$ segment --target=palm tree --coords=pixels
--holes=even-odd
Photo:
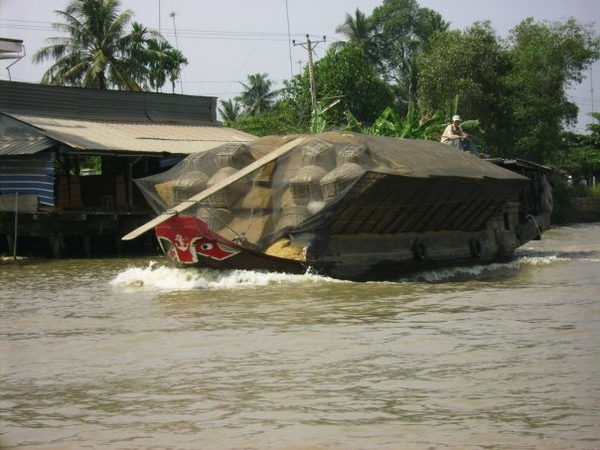
[[[183,65],[187,65],[188,61],[180,50],[171,47],[171,49],[168,49],[165,53],[165,69],[168,73],[172,88],[172,92],[175,93],[175,83],[181,76],[181,70]]]
[[[272,106],[274,100],[280,92],[271,90],[272,85],[272,81],[268,80],[268,76],[266,73],[262,74],[257,73],[249,76],[248,77],[249,84],[241,83],[245,90],[239,96],[234,99],[238,101],[244,106],[244,113],[251,116],[260,115],[269,110]]]
[[[159,33],[148,30],[137,23],[133,23],[131,31],[126,31],[134,14],[130,9],[119,13],[119,0],[71,0],[64,11],[54,11],[66,21],[53,24],[54,28],[67,34],[67,36],[49,38],[49,45],[38,50],[33,57],[34,62],[40,63],[48,59],[55,59],[54,63],[42,77],[42,83],[48,84],[97,88],[104,89],[113,88],[136,91],[152,88],[160,78],[150,71],[161,58],[169,58],[163,53],[149,47],[149,40],[165,41]],[[188,62],[184,58],[176,60],[183,64]],[[174,73],[175,69],[169,68],[170,73]]]
[[[185,57],[182,52],[172,47],[170,43],[165,40],[149,39],[147,42],[146,54],[152,58],[147,63],[149,71],[149,77],[148,82],[150,87],[156,91],[165,84],[168,77],[172,87],[172,92],[175,93],[175,82],[180,76],[182,66],[187,65],[188,61]]]
[[[166,75],[156,73],[157,67],[160,67],[160,57],[156,54],[161,50],[160,43],[164,42],[169,45],[164,39],[154,39],[155,33],[149,30],[145,27],[137,22],[133,22],[131,26],[131,30],[122,40],[123,48],[128,49],[122,53],[128,63],[128,71],[142,89],[154,89],[156,90],[166,82]],[[157,87],[157,82],[161,82]]]
[[[237,121],[240,116],[241,106],[238,101],[229,99],[230,100],[220,100],[221,108],[219,108],[219,112],[223,120],[227,124],[231,124]]]
[[[357,8],[354,17],[347,13],[346,13],[344,23],[338,26],[335,31],[345,36],[349,42],[358,44],[370,59],[373,55],[373,50],[374,50],[372,38],[374,29],[372,23],[366,15]],[[333,44],[333,47],[342,47],[347,42],[338,41]]]

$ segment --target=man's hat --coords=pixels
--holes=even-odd
[[[461,121],[461,119],[459,115],[454,115],[452,119],[453,123],[455,121]]]

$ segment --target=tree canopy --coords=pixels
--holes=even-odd
[[[501,80],[510,71],[509,56],[488,21],[475,24],[463,32],[455,30],[438,33],[431,38],[429,52],[420,54],[417,60],[419,71],[417,99],[420,111],[438,112],[449,124],[451,116],[459,112],[462,117],[468,119],[480,119],[481,123],[486,131],[485,142],[477,143],[487,151],[498,150],[504,140],[503,132],[511,129],[510,112],[510,97]],[[458,97],[458,106],[454,104]]]
[[[219,111],[225,123],[257,135],[308,132],[327,127],[350,128],[401,136],[438,138],[435,131],[457,113],[480,128],[470,131],[481,151],[494,156],[517,157],[544,163],[557,161],[567,167],[566,157],[595,160],[594,145],[581,146],[582,139],[565,138],[565,130],[576,121],[578,110],[568,94],[569,88],[583,80],[586,70],[600,58],[600,39],[592,25],[584,25],[572,18],[557,22],[537,22],[530,18],[521,22],[504,38],[499,37],[489,21],[475,23],[463,30],[450,30],[450,25],[434,10],[421,7],[416,0],[384,0],[368,15],[357,9],[352,14],[347,14],[336,30],[345,40],[333,44],[323,57],[314,63],[314,80],[318,101],[315,106],[312,101],[309,69],[285,82],[283,89],[275,91],[267,73],[250,74],[239,97],[221,102]],[[158,33],[132,21],[133,11],[119,11],[119,0],[70,0],[64,11],[55,11],[64,21],[53,25],[63,36],[49,39],[49,44],[34,55],[34,61],[55,60],[42,79],[44,83],[107,89],[158,90],[169,81],[174,93],[175,83],[187,59]],[[566,147],[586,147],[578,153],[564,151]]]
[[[64,36],[48,38],[49,45],[38,50],[33,57],[33,61],[39,63],[51,59],[55,61],[43,76],[42,83],[67,86],[73,86],[106,89],[112,88],[136,91],[154,89],[158,90],[169,78],[173,85],[183,65],[187,64],[186,58],[176,50],[157,32],[151,31],[136,22],[132,23],[133,12],[129,10],[119,12],[119,0],[71,0],[63,11],[55,11],[65,22],[52,24],[56,30],[64,32]]]
[[[373,22],[361,11],[357,8],[354,16],[346,13],[344,22],[336,28],[336,32],[342,34],[348,41],[336,41],[331,47],[338,48],[344,46],[347,42],[356,45],[362,49],[367,56],[372,62],[376,62],[375,49],[375,43],[373,38],[374,32]]]
[[[278,92],[272,90],[273,82],[268,79],[268,74],[255,73],[248,76],[248,84],[241,83],[244,89],[242,93],[235,100],[239,102],[243,108],[243,114],[253,116],[268,112],[273,105],[274,100],[278,96]]]
[[[470,131],[482,153],[503,157],[517,157],[548,164],[565,144],[562,133],[577,117],[577,108],[567,94],[573,84],[581,82],[587,69],[600,58],[600,40],[592,27],[570,19],[555,23],[542,22],[526,19],[515,27],[506,38],[499,37],[489,21],[477,22],[464,30],[452,30],[437,12],[419,6],[416,0],[385,0],[369,17],[357,9],[353,15],[347,14],[338,31],[348,40],[334,44],[322,58],[314,63],[314,79],[318,96],[318,106],[312,107],[309,69],[286,82],[280,95],[269,108],[260,108],[268,114],[285,111],[277,120],[269,119],[277,130],[303,130],[307,132],[325,127],[348,127],[365,132],[382,132],[399,136],[418,136],[439,139],[435,132],[449,122],[452,115],[457,113],[478,127]],[[239,100],[253,91],[250,83]],[[252,112],[251,103],[244,99],[244,109]],[[262,126],[261,133],[269,132]]]
[[[502,42],[488,22],[478,23],[462,32],[455,30],[436,34],[430,41],[431,49],[418,59],[419,75],[418,103],[421,111],[440,111],[449,118],[452,113],[449,107],[452,98],[458,94],[461,116],[479,119],[485,134],[479,137],[487,150],[496,156],[517,157],[544,162],[550,161],[551,153],[560,146],[560,134],[564,126],[573,122],[577,115],[577,107],[568,99],[567,90],[573,82],[581,82],[584,70],[600,57],[598,39],[593,31],[572,19],[559,23],[537,23],[528,18],[512,30],[508,39]]]
[[[332,106],[324,113],[328,124],[341,124],[344,120],[344,112],[349,109],[360,121],[372,122],[390,105],[394,103],[392,91],[388,84],[384,82],[360,45],[351,43],[342,47],[330,49],[322,59],[314,64],[315,81],[323,109]],[[304,73],[297,76],[288,85],[286,95],[294,99],[295,104],[309,116],[311,111],[308,67]]]
[[[430,9],[420,7],[416,0],[383,0],[383,4],[375,8],[370,19],[373,35],[376,63],[383,78],[389,82],[396,92],[397,100],[405,106],[410,102],[415,100],[418,73],[416,63],[417,56],[429,48],[429,39],[437,32],[447,30],[450,25],[442,19],[440,14]]]
[[[509,40],[510,45],[509,52],[511,70],[503,80],[511,99],[514,134],[508,145],[509,156],[520,156],[536,160],[547,161],[551,152],[556,149],[563,126],[571,124],[576,120],[578,108],[568,97],[567,90],[571,85],[582,81],[584,72],[600,55],[600,43],[592,28],[583,26],[573,19],[558,23],[535,23],[531,18],[524,21],[512,30]]]
[[[530,18],[517,25],[506,38],[499,37],[489,21],[477,22],[464,30],[452,30],[437,12],[419,6],[416,0],[384,0],[369,16],[356,9],[354,15],[348,14],[337,29],[347,40],[331,46],[324,56],[313,64],[318,104],[312,107],[309,69],[285,82],[280,96],[259,109],[252,107],[255,101],[249,101],[254,85],[260,86],[268,74],[263,74],[258,83],[251,82],[239,98],[245,110],[257,115],[279,113],[279,117],[261,121],[261,133],[267,133],[266,124],[271,122],[276,130],[301,130],[309,132],[327,127],[349,128],[365,132],[439,139],[435,132],[449,122],[452,115],[458,113],[477,128],[469,130],[482,153],[494,156],[529,159],[541,163],[551,163],[565,144],[563,132],[577,117],[577,107],[568,96],[568,88],[583,80],[585,71],[600,58],[600,39],[591,25],[584,25],[571,18],[558,23],[536,22]]]

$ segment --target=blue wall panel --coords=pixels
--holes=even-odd
[[[0,195],[11,195],[17,193],[24,195],[38,195],[39,203],[51,206],[55,206],[54,193],[54,154],[50,152],[24,157],[0,158]]]

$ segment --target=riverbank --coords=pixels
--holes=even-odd
[[[600,197],[577,197],[573,199],[573,205],[576,219],[575,222],[580,223],[584,223],[595,222],[600,221]]]
[[[577,197],[559,198],[555,197],[554,210],[552,214],[552,225],[562,226],[567,225],[600,222],[600,197]]]

